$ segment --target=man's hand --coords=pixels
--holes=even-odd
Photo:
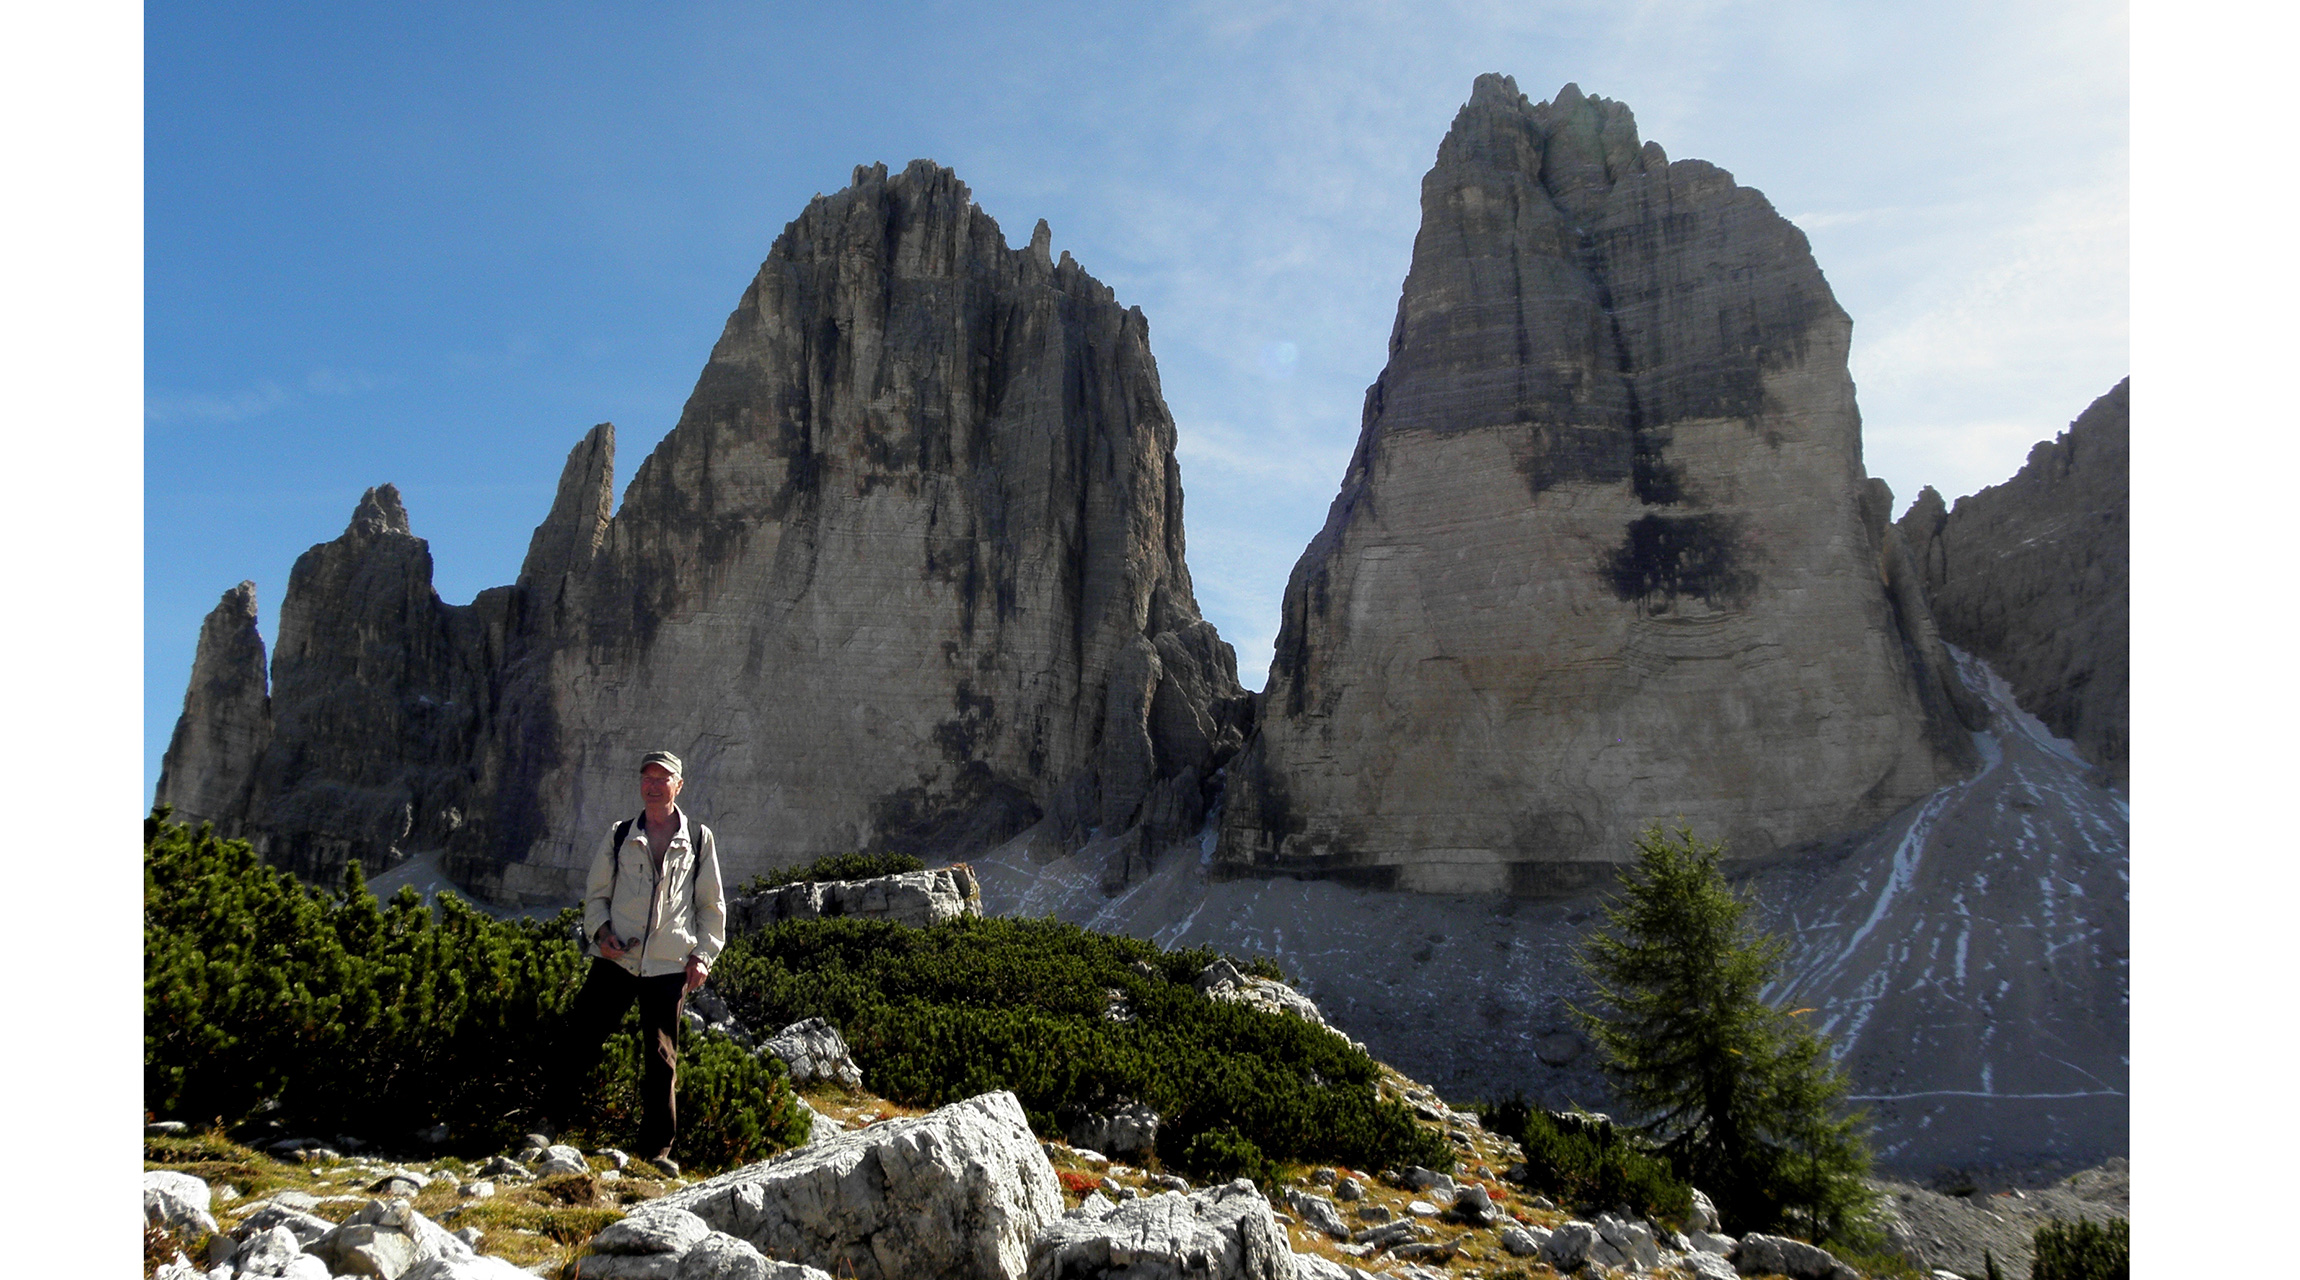
[[[619,959],[624,955],[627,949],[613,931],[611,924],[603,924],[595,935],[595,940],[603,957],[610,959]]]
[[[685,980],[682,995],[690,993],[703,985],[707,978],[708,965],[698,957],[690,955],[686,961]]]

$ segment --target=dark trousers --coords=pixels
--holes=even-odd
[[[558,1060],[557,1112],[562,1125],[572,1117],[582,1086],[595,1063],[599,1047],[618,1026],[635,999],[639,1007],[642,1065],[642,1123],[636,1146],[642,1159],[667,1154],[676,1135],[677,1033],[684,992],[685,973],[636,978],[612,960],[596,957],[566,1019]]]

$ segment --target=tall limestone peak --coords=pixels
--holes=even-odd
[[[226,592],[202,623],[183,711],[163,758],[154,804],[172,805],[179,821],[215,821],[227,834],[236,833],[245,810],[256,766],[272,734],[263,639],[259,633],[256,585],[245,580]]]
[[[1486,76],[1456,118],[1422,187],[1423,216],[1383,372],[1368,392],[1359,442],[1327,520],[1290,578],[1259,734],[1233,768],[1217,860],[1231,874],[1316,873],[1439,891],[1552,891],[1607,875],[1645,823],[1682,817],[1748,855],[1787,849],[1869,825],[1966,771],[1976,759],[1918,593],[1889,594],[1890,524],[1869,510],[1847,354],[1850,330],[1800,232],[1722,170],[1641,144],[1629,109],[1569,85],[1550,103],[1528,103],[1507,77]]]
[[[307,552],[290,584],[272,670],[278,729],[260,772],[250,817],[299,870],[328,875],[327,857],[386,862],[403,852],[444,848],[451,876],[499,901],[553,902],[571,897],[602,833],[636,806],[636,763],[647,750],[672,749],[687,760],[686,807],[715,830],[732,880],[828,854],[887,849],[960,856],[1024,832],[1050,850],[1102,840],[1121,864],[1195,828],[1253,713],[1229,648],[1199,614],[1184,559],[1180,474],[1145,320],[1037,231],[1014,248],[953,172],[924,159],[899,170],[859,166],[848,189],[815,199],[782,231],[729,317],[677,422],[639,465],[614,508],[614,429],[601,424],[572,450],[516,584],[449,607],[431,591],[429,554],[388,486],[370,492],[345,537]]]
[[[1958,499],[1953,509],[1928,485],[1898,523],[1943,638],[1982,657],[2008,681],[2019,705],[2066,739],[2115,786],[2127,782],[2129,765],[2129,378],[2095,400],[2064,432],[2033,447],[2021,471],[2004,482]]]

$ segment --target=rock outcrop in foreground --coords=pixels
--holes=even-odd
[[[1024,1280],[1034,1240],[1063,1213],[1061,1188],[1014,1095],[1001,1090],[953,1104],[922,1117],[889,1120],[862,1132],[836,1134],[772,1161],[717,1177],[654,1201],[649,1212],[684,1211],[768,1254],[866,1280],[904,1280],[912,1276],[945,1276],[960,1280]]]
[[[1429,891],[1553,892],[1607,875],[1648,821],[1681,817],[1742,855],[1760,855],[1869,826],[1970,771],[1980,712],[1957,685],[1890,526],[1890,492],[1865,476],[1847,351],[1850,329],[1800,232],[1722,170],[1640,143],[1628,108],[1567,86],[1552,103],[1530,104],[1507,77],[1487,75],[1457,117],[1422,188],[1423,217],[1383,373],[1368,391],[1360,441],[1326,523],[1292,574],[1257,738],[1232,767],[1217,860],[1230,874],[1320,874]]]
[[[2129,383],[2128,378],[2096,400],[2057,438],[2036,444],[2021,471],[2005,482],[1957,500],[1952,511],[1929,485],[1898,523],[1903,538],[1918,563],[1927,601],[1945,640],[1982,657],[2009,681],[2021,707],[2075,746],[2112,784],[2124,786],[2129,772]]]
[[[951,172],[921,160],[898,174],[873,166],[789,224],[732,315],[681,416],[614,506],[614,431],[602,424],[575,448],[517,581],[456,607],[432,592],[429,553],[389,485],[370,492],[344,535],[301,558],[286,593],[270,676],[271,737],[248,765],[245,644],[236,631],[207,643],[158,800],[255,838],[273,862],[325,877],[353,857],[376,869],[414,851],[442,849],[457,880],[498,901],[555,902],[569,898],[601,832],[635,807],[635,763],[646,749],[670,748],[688,761],[688,808],[715,828],[729,879],[865,848],[931,854],[985,846],[1036,826],[1049,846],[1074,847],[1094,834],[1142,850],[1200,824],[1212,779],[1251,726],[1232,651],[1199,615],[1184,560],[1180,482],[1145,321],[1037,233],[1015,250]]]

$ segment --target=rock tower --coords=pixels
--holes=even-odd
[[[1608,877],[1644,824],[1681,818],[1743,855],[1762,855],[1868,826],[1969,770],[1975,758],[1968,731],[1985,714],[1955,680],[1890,526],[1890,491],[1865,476],[1847,350],[1851,329],[1798,230],[1724,170],[1640,142],[1629,108],[1566,86],[1551,103],[1530,103],[1505,76],[1485,75],[1457,116],[1422,187],[1423,217],[1382,374],[1367,392],[1361,436],[1325,525],[1292,572],[1258,735],[1232,767],[1216,863],[1228,874],[1316,874],[1429,891],[1549,893]]]

